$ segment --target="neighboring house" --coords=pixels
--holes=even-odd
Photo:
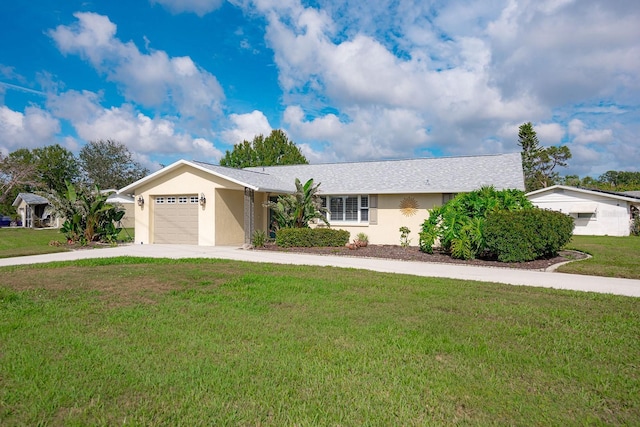
[[[235,169],[194,161],[180,160],[120,190],[119,194],[131,194],[135,196],[135,243],[173,243],[207,245],[238,245],[250,242],[254,229],[269,230],[271,222],[270,211],[262,205],[270,199],[282,194],[294,192],[296,177],[303,183],[310,179],[320,184],[319,190],[330,213],[328,217],[332,228],[349,230],[352,239],[360,232],[366,233],[373,244],[400,244],[400,227],[407,226],[411,231],[409,237],[413,246],[418,244],[421,225],[428,215],[427,210],[444,203],[458,193],[473,191],[483,186],[493,185],[497,190],[509,188],[524,190],[524,180],[520,153],[496,155],[326,164],[261,167]]]
[[[12,205],[16,207],[17,211],[21,218],[22,226],[28,228],[54,227],[57,228],[61,225],[59,219],[55,216],[53,208],[47,199],[41,196],[31,193],[19,193]]]
[[[125,214],[120,222],[117,226],[125,228],[133,228],[135,225],[135,221],[134,217],[135,211],[135,201],[133,197],[129,195],[116,193],[116,190],[106,190],[109,191],[113,191],[113,193],[108,196],[107,201],[110,204],[115,205],[121,208],[125,211]]]
[[[640,206],[640,197],[622,193],[617,193],[558,185],[549,187],[531,192],[527,194],[528,199],[537,207],[562,212],[573,217],[575,222],[574,235],[595,235],[628,236],[630,233],[633,216],[638,214]]]

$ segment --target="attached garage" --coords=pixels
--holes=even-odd
[[[198,196],[194,194],[192,195],[183,195],[155,196],[153,202],[153,242],[159,244],[187,244],[198,245]]]

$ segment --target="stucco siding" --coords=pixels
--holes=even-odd
[[[367,234],[370,244],[383,244],[396,245],[400,244],[400,227],[407,226],[411,231],[409,237],[411,246],[419,246],[419,234],[423,222],[428,216],[428,210],[442,203],[442,194],[420,194],[378,195],[377,210],[377,224],[364,223],[351,225],[346,223],[332,223],[330,227],[349,231],[352,241],[361,232]],[[408,198],[412,198],[418,206],[413,213],[409,210],[401,210],[400,204]]]
[[[244,195],[243,191],[233,190],[228,190],[219,188],[215,190],[216,204],[215,226],[216,230],[215,245],[242,245],[244,241]]]
[[[198,245],[216,245],[216,188],[232,188],[242,191],[242,186],[218,177],[213,177],[209,174],[187,165],[183,165],[149,182],[145,183],[135,190],[135,200],[141,195],[144,199],[145,203],[141,206],[136,202],[135,207],[135,244],[146,244],[153,243],[153,219],[154,199],[159,196],[190,194],[204,195],[206,203],[198,208]]]

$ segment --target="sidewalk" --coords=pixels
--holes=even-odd
[[[124,256],[164,258],[217,258],[243,261],[336,267],[362,269],[381,272],[408,274],[425,277],[441,277],[466,280],[471,280],[509,284],[614,294],[627,296],[640,297],[640,280],[601,277],[515,269],[482,267],[366,258],[301,254],[277,252],[245,250],[235,247],[176,245],[124,245],[111,248],[81,250],[70,252],[0,259],[0,266],[20,265],[72,260]]]

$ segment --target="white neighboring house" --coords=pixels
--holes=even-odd
[[[48,227],[59,228],[61,223],[60,219],[56,216],[52,206],[50,205],[49,200],[44,197],[31,193],[19,193],[12,205],[15,207],[21,218],[22,226],[28,228],[37,228]]]
[[[638,215],[640,207],[640,197],[631,194],[617,193],[559,185],[556,185],[527,193],[528,199],[537,207],[561,212],[573,216],[575,224],[574,235],[629,236],[634,215]]]
[[[126,194],[120,194],[115,190],[104,190],[104,192],[112,192],[107,199],[107,203],[117,205],[122,208],[125,212],[125,214],[120,222],[119,226],[126,228],[134,228],[135,224],[134,211],[135,206],[135,202],[134,197]]]

